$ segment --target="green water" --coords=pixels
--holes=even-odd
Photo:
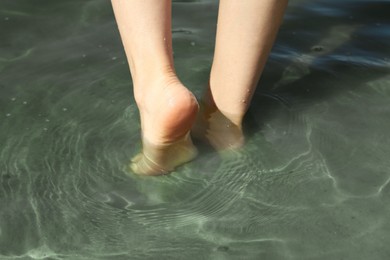
[[[123,169],[130,157],[140,150],[139,119],[134,101],[128,68],[109,1],[97,0],[76,1],[20,0],[1,0],[0,5],[0,259],[297,259],[390,259],[390,106],[389,41],[390,35],[389,0],[367,0],[291,1],[282,27],[245,122],[248,141],[243,151],[221,157],[209,148],[203,147],[198,158],[170,175],[156,178],[144,178],[126,174]],[[173,35],[176,67],[181,80],[199,97],[207,81],[212,58],[217,7],[215,1],[182,1],[173,3]]]

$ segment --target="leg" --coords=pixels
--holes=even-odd
[[[216,44],[213,63],[210,78],[210,89],[205,98],[203,108],[198,120],[197,132],[206,136],[212,145],[219,150],[243,146],[244,138],[242,131],[242,120],[249,106],[251,99],[272,46],[283,16],[284,11],[288,0],[247,0],[243,1],[231,0],[220,0]]]
[[[175,74],[173,63],[171,29],[171,0],[112,0],[112,4],[126,54],[128,60],[133,81],[135,99],[140,111],[143,147],[143,151],[132,160],[131,168],[138,174],[153,175],[162,174],[170,171],[177,166],[192,159],[196,154],[196,150],[191,141],[188,133],[195,119],[198,109],[198,104],[192,93],[185,88]]]

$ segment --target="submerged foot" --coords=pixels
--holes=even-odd
[[[172,171],[176,167],[189,161],[195,158],[197,154],[197,150],[192,143],[192,142],[188,133],[181,139],[169,144],[153,144],[144,139],[143,142],[143,151],[132,159],[130,166],[133,171],[138,174],[147,175],[160,175],[165,174]]]
[[[212,146],[218,151],[232,150],[237,149],[243,146],[245,141],[244,135],[242,129],[241,123],[235,123],[226,115],[218,109],[214,102],[212,98],[211,93],[208,93],[201,104],[200,111],[197,116],[195,125],[192,129],[192,135],[196,138],[200,139],[207,142]]]
[[[161,81],[155,86],[151,86],[147,94],[138,98],[137,103],[140,109],[142,133],[142,141],[143,145],[142,152],[137,155],[131,160],[130,167],[134,173],[142,175],[159,175],[168,173],[177,167],[191,160],[197,155],[197,151],[190,138],[189,132],[195,120],[198,109],[198,104],[194,96],[176,79],[172,79],[168,81]]]

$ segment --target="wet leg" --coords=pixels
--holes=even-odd
[[[218,150],[241,147],[244,142],[244,136],[242,132],[242,120],[250,104],[254,91],[267,59],[279,27],[287,4],[287,0],[247,0],[243,1],[231,0],[221,0],[219,6],[218,22],[215,51],[209,82],[209,90],[204,97],[200,115],[198,117],[195,133],[206,136],[209,142]]]
[[[175,73],[173,64],[171,30],[171,0],[112,0],[112,4],[126,54],[128,60],[133,81],[135,99],[140,112],[142,133],[143,149],[141,153],[132,159],[131,168],[136,174],[153,175],[163,174],[172,170],[177,166],[195,158],[196,150],[192,143],[188,133],[196,117],[198,109],[198,103],[190,91],[180,82]]]

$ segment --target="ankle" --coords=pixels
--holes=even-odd
[[[219,110],[229,121],[240,129],[242,128],[242,124],[244,115],[242,114],[235,114],[227,111]]]
[[[161,70],[157,73],[151,73],[149,76],[145,75],[141,75],[133,76],[134,96],[135,100],[137,104],[140,108],[144,106],[148,99],[155,93],[161,91],[161,88],[172,85],[176,84],[180,84],[180,82],[173,70],[174,69],[165,68],[167,69]]]
[[[191,128],[194,122],[199,108],[197,100],[194,96],[179,80],[175,75],[167,75],[165,77],[154,79],[145,84],[143,89],[137,94],[136,99],[140,112],[142,125],[143,137],[152,143],[159,144],[170,143],[186,135]]]
[[[209,115],[213,113],[219,113],[223,116],[229,121],[241,129],[242,123],[245,113],[243,112],[239,112],[243,109],[235,109],[238,111],[233,111],[233,112],[228,109],[224,109],[223,105],[217,103],[213,97],[210,89],[208,89],[208,90],[204,96],[203,101],[205,106],[204,113]]]

